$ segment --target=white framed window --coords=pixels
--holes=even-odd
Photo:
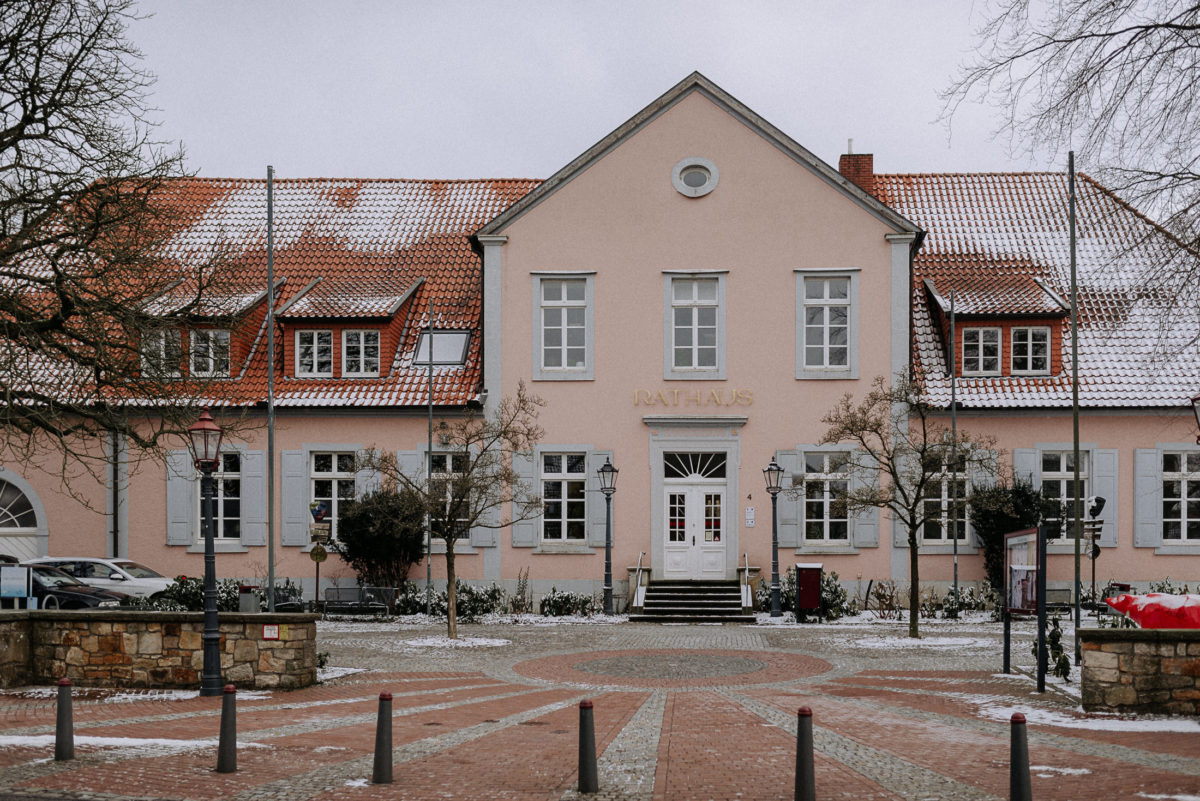
[[[960,456],[958,470],[951,470],[949,464],[944,464],[939,474],[930,478],[926,485],[923,500],[924,523],[921,537],[927,542],[937,543],[948,542],[955,538],[965,542],[969,517],[969,483],[965,470],[965,458]]]
[[[297,330],[295,337],[295,347],[296,351],[295,374],[302,377],[333,377],[333,332],[329,330]]]
[[[1012,332],[1011,370],[1013,374],[1038,375],[1050,374],[1050,327],[1013,327]]]
[[[433,521],[435,531],[443,528],[446,521],[451,520],[455,522],[454,528],[459,538],[467,537],[469,520],[462,515],[467,511],[464,507],[462,494],[468,490],[462,483],[469,467],[467,454],[460,452],[436,452],[429,455],[430,462],[431,490],[432,495],[445,494],[445,507],[440,520]],[[460,504],[456,511],[456,501]]]
[[[849,485],[847,472],[848,454],[841,452],[804,453],[802,474],[793,479],[803,483],[803,540],[808,543],[825,542],[846,542],[849,537],[849,522],[846,505],[843,499]]]
[[[0,530],[11,532],[17,530],[31,530],[36,529],[37,525],[36,513],[30,500],[19,488],[7,481],[0,479]]]
[[[310,502],[324,504],[326,509],[324,521],[330,523],[330,536],[336,538],[340,507],[345,503],[354,500],[356,496],[355,465],[355,454],[351,452],[310,452]]]
[[[342,375],[350,377],[377,377],[380,372],[380,332],[376,330],[343,330],[342,335]]]
[[[796,328],[796,378],[801,379],[845,379],[858,377],[857,344],[857,309],[858,270],[805,269],[797,271],[796,294],[797,313]]]
[[[724,275],[688,274],[684,275],[669,275],[667,281],[665,378],[686,379],[724,379],[725,361],[724,322]]]
[[[210,377],[228,377],[230,373],[230,332],[226,330],[193,330],[189,333],[190,343],[190,371],[192,375]]]
[[[842,371],[849,367],[849,333],[850,279],[846,277],[810,277],[803,278],[804,356],[804,367],[809,370],[832,369]]]
[[[1074,480],[1074,450],[1047,450],[1041,452],[1041,489],[1043,498],[1062,510],[1063,516],[1046,521],[1047,538],[1052,539],[1064,536],[1064,521],[1072,512],[1075,498],[1086,499],[1088,495],[1090,461],[1088,452],[1080,450],[1079,483],[1077,487]]]
[[[241,539],[242,503],[242,455],[234,450],[221,453],[218,469],[213,473],[214,485],[214,537],[223,540]],[[197,520],[203,520],[203,513],[199,482],[196,482]],[[202,524],[196,530],[196,542],[203,543]]]
[[[973,327],[963,329],[962,360],[962,375],[999,375],[1001,371],[1001,328],[992,328]]]
[[[558,542],[582,542],[586,540],[587,526],[586,484],[587,480],[587,453],[542,453],[541,458],[541,480],[543,507],[541,539],[545,541]]]
[[[1200,542],[1200,451],[1163,451],[1161,455],[1162,481],[1162,541],[1167,542]]]
[[[142,344],[142,364],[144,370],[154,376],[164,377],[179,376],[181,372],[182,356],[182,342],[181,331],[177,329],[164,329],[144,332]]]
[[[433,353],[433,365],[460,365],[465,363],[469,342],[469,332],[458,330],[439,330],[435,329],[432,333]],[[419,337],[413,360],[414,364],[429,364],[430,342],[430,333],[423,330]]]
[[[594,335],[593,274],[584,272],[564,273],[534,273],[533,278],[533,379],[538,380],[590,380],[594,376],[593,349]]]

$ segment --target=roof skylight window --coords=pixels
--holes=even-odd
[[[428,332],[421,333],[413,360],[414,364],[429,364],[429,339],[433,340],[433,365],[460,365],[465,362],[469,340],[469,332],[452,330],[433,330],[432,335]]]

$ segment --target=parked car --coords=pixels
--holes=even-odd
[[[20,560],[13,556],[4,553],[0,553],[0,564],[18,564]]]
[[[127,559],[115,559],[84,557],[43,557],[25,561],[29,565],[39,564],[52,566],[65,572],[86,584],[137,597],[153,597],[164,591],[173,581],[148,567]]]
[[[32,588],[39,608],[56,609],[116,608],[129,598],[127,594],[88,585],[79,581],[72,576],[52,566],[37,564],[27,564],[32,570]]]

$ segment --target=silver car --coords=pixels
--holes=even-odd
[[[115,559],[84,557],[44,557],[25,561],[29,565],[40,564],[56,567],[88,585],[116,591],[137,597],[153,597],[164,591],[174,581],[147,567],[127,559]]]

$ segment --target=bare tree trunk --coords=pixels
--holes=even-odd
[[[919,630],[918,626],[920,593],[919,586],[918,547],[916,530],[910,528],[908,535],[909,559],[909,579],[910,583],[909,598],[909,638],[919,638]]]
[[[454,545],[455,539],[451,537],[445,538],[446,550],[445,556],[447,573],[447,624],[448,638],[457,639],[456,605],[456,582]]]

